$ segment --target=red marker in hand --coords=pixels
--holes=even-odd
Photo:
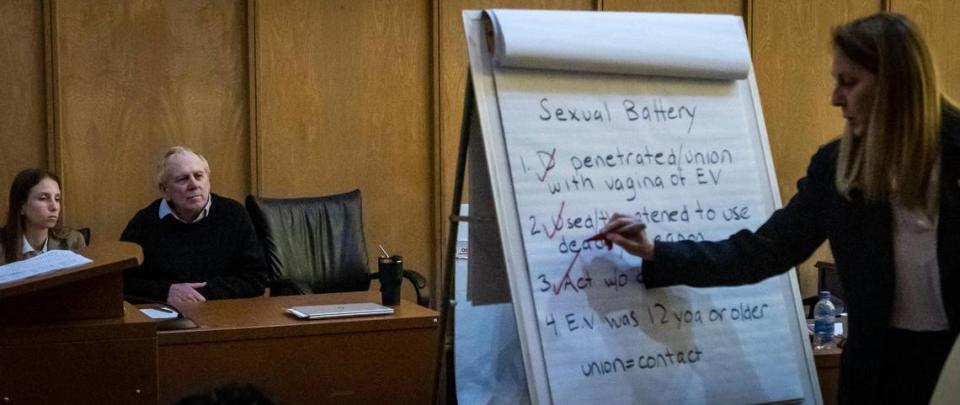
[[[606,233],[599,233],[595,235],[588,238],[583,241],[585,242],[598,241],[602,240],[605,244],[608,250],[612,250],[613,243],[610,241],[606,239]]]

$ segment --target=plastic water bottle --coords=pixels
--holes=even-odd
[[[814,308],[814,333],[815,347],[818,349],[828,348],[832,347],[834,333],[836,310],[835,306],[831,301],[831,295],[829,291],[821,291],[819,295],[819,299]]]

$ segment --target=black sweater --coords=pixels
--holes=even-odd
[[[171,215],[159,219],[160,198],[137,213],[130,221],[121,236],[121,240],[137,243],[143,248],[144,263],[139,267],[128,270],[124,273],[124,292],[127,299],[141,301],[145,300],[166,301],[170,286],[174,283],[207,282],[206,286],[197,290],[207,299],[241,298],[263,295],[267,272],[262,251],[250,219],[240,203],[211,193],[212,202],[207,217],[195,223],[188,224],[179,221]]]

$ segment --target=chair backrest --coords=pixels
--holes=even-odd
[[[91,242],[91,229],[88,227],[84,227],[82,228],[78,228],[77,231],[82,235],[84,239],[85,245],[89,246]]]
[[[814,265],[818,270],[818,291],[829,291],[831,294],[831,300],[836,307],[838,314],[846,312],[846,304],[844,298],[845,295],[842,286],[839,273],[834,263],[819,261]],[[813,318],[813,309],[812,305],[816,303],[817,297],[815,297],[810,309],[809,318]]]
[[[842,286],[839,273],[836,268],[835,264],[827,262],[818,261],[815,265],[818,270],[818,291],[830,291],[831,296],[843,300],[845,295]]]
[[[358,190],[342,194],[309,198],[290,198],[286,199],[247,197],[246,206],[263,246],[268,268],[273,280],[289,280],[299,285],[307,285],[312,293],[363,291],[369,288],[370,280],[362,220],[361,194]]]

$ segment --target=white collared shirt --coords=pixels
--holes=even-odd
[[[938,256],[938,215],[935,210],[909,209],[893,201],[892,206],[893,218],[894,266],[895,285],[890,326],[897,328],[915,331],[938,331],[949,330],[950,325],[942,298],[942,289]],[[936,192],[940,183],[940,161],[938,157],[931,175],[931,185],[928,191],[928,201],[933,204],[939,203]],[[929,211],[935,212],[931,218]]]
[[[937,331],[948,330],[950,325],[942,298],[942,290],[937,250],[938,246],[938,218],[929,218],[922,210],[910,210],[900,206],[893,205],[893,224],[895,287],[890,326],[897,328],[915,331]]]
[[[27,239],[25,234],[23,237],[22,250],[22,254],[25,258],[29,252],[35,252],[35,249],[31,245]],[[45,253],[48,251],[48,246],[49,236],[44,242],[43,247],[38,251],[36,251],[37,255]]]
[[[171,215],[175,218],[181,222],[186,223],[194,223],[198,222],[206,217],[209,213],[210,208],[212,204],[212,196],[210,196],[207,203],[194,220],[189,222],[183,220],[175,213],[170,205],[166,199],[162,199],[159,208],[159,218],[162,219],[166,217],[167,215]]]

